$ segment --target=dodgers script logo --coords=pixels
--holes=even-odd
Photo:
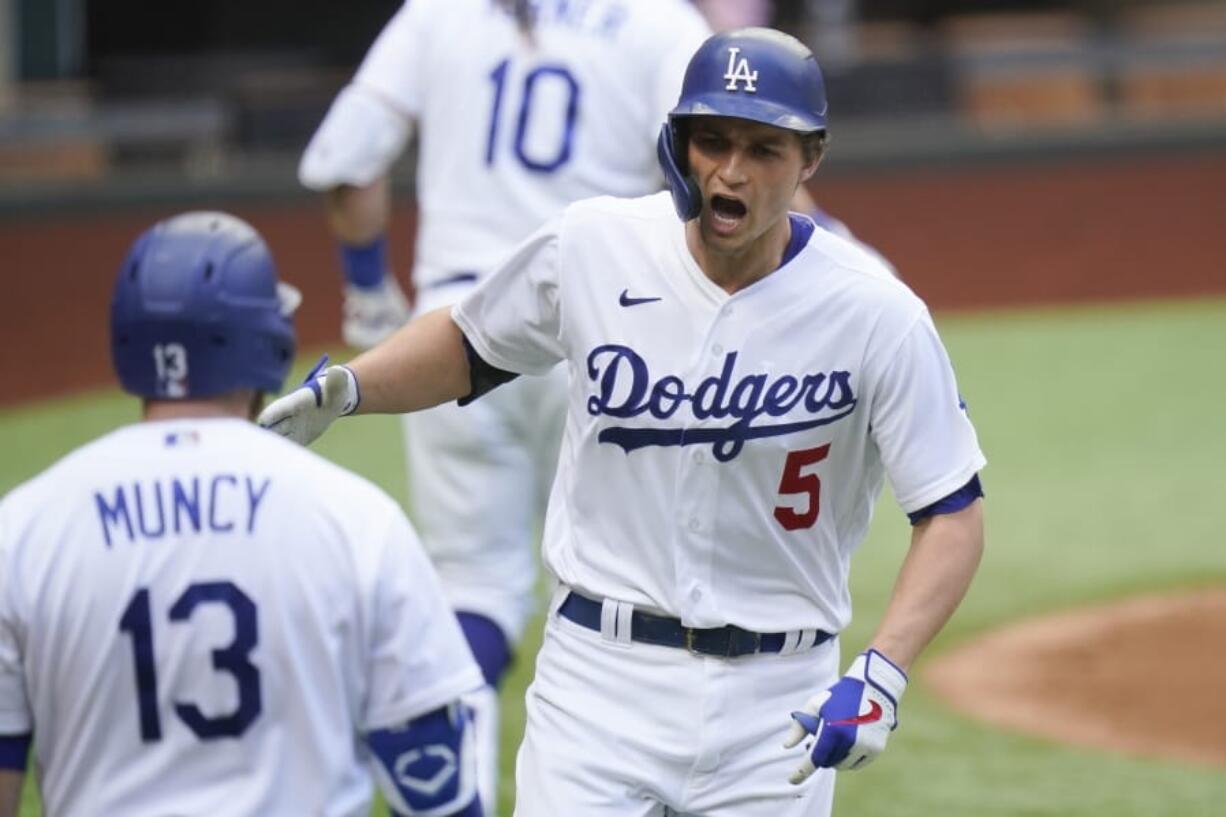
[[[798,377],[784,374],[771,381],[762,373],[744,374],[734,380],[738,352],[727,353],[720,374],[706,377],[690,392],[682,378],[669,374],[654,381],[645,360],[630,347],[607,343],[593,349],[587,357],[587,373],[597,392],[588,398],[587,408],[590,415],[629,419],[646,413],[656,420],[668,420],[687,404],[695,420],[732,417],[735,421],[721,428],[632,428],[613,426],[600,430],[598,442],[618,445],[627,453],[648,446],[679,446],[711,444],[714,457],[723,463],[737,457],[747,440],[786,435],[833,423],[851,414],[857,403],[848,371],[816,372]],[[756,422],[763,418],[781,418],[796,408],[812,416],[808,419],[785,423]]]
[[[756,84],[758,77],[758,71],[751,71],[747,58],[740,58],[739,63],[737,57],[741,50],[739,47],[730,47],[727,69],[724,77],[728,82],[724,90],[733,91],[738,90],[738,83],[745,82],[744,90],[756,94]]]

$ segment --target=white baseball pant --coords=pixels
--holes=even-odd
[[[679,648],[618,641],[551,613],[527,701],[526,735],[518,753],[516,817],[810,817],[828,817],[832,804],[835,773],[823,769],[799,787],[787,781],[804,757],[803,745],[790,750],[781,748],[790,726],[790,713],[838,678],[838,639],[792,654],[762,654],[732,659],[696,655]],[[566,592],[562,588],[555,599],[555,608]]]

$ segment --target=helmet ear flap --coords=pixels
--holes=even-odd
[[[686,171],[684,159],[687,148],[684,129],[670,120],[663,124],[657,142],[657,157],[671,193],[675,209],[683,223],[697,218],[702,208],[702,195],[697,183]]]

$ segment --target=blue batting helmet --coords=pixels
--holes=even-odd
[[[812,52],[796,38],[769,28],[743,28],[714,35],[703,43],[688,64],[679,99],[658,136],[657,154],[678,213],[684,222],[697,217],[702,207],[701,195],[686,169],[686,136],[683,119],[698,116],[732,117],[754,121],[803,134],[824,132],[827,125],[827,104],[823,76]]]
[[[207,398],[242,389],[278,392],[291,366],[296,344],[291,315],[302,298],[296,289],[279,281],[268,247],[253,227],[233,216],[218,212],[190,212],[160,222],[143,233],[132,246],[118,272],[111,307],[112,364],[125,391],[150,399]]]

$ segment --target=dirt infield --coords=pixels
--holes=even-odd
[[[1005,728],[1074,744],[1148,757],[1165,757],[1226,767],[1226,656],[1219,646],[1226,643],[1226,588],[1179,595],[1141,598],[1106,606],[1040,618],[1010,625],[938,658],[925,670],[924,681],[951,707]]]
[[[905,279],[937,310],[1226,293],[1226,229],[1226,151],[1197,154],[1048,162],[1021,167],[981,167],[818,177],[815,189],[821,203],[894,261]],[[0,257],[6,265],[0,371],[22,374],[7,380],[0,404],[29,401],[111,382],[105,312],[113,274],[129,242],[148,224],[179,209],[119,209],[114,211],[0,221]],[[304,344],[334,343],[339,331],[339,293],[335,252],[317,202],[306,197],[282,204],[211,203],[250,220],[268,239],[285,277],[302,288],[306,298],[297,323]],[[393,236],[393,257],[401,274],[410,264],[413,212],[401,206]]]

